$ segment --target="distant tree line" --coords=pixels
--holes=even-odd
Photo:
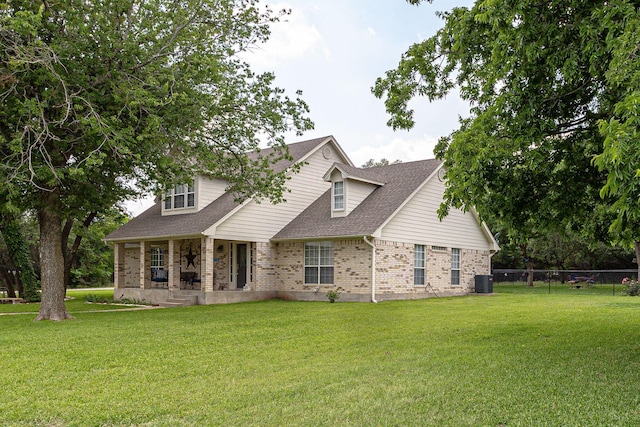
[[[102,240],[104,236],[128,221],[128,216],[115,208],[102,215],[93,217],[88,223],[70,226],[65,240],[66,245],[63,251],[65,255],[65,287],[70,288],[111,286],[113,277],[113,249]],[[41,270],[39,259],[39,243],[38,222],[33,214],[28,211],[14,220],[8,228],[4,222],[0,230],[0,287],[4,287],[10,297],[20,296],[29,301],[39,301],[39,282]],[[16,244],[17,248],[10,250],[11,244]]]

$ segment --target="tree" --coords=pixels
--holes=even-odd
[[[6,212],[0,214],[0,235],[7,249],[5,253],[0,254],[0,259],[3,259],[3,266],[2,273],[11,297],[16,297],[15,291],[17,290],[21,298],[28,302],[33,302],[40,301],[40,295],[37,291],[37,277],[32,263],[29,242],[25,235],[21,221],[15,214]]]
[[[113,248],[106,244],[103,240],[105,236],[125,223],[129,218],[118,210],[114,208],[105,212],[93,220],[89,225],[79,224],[72,230],[71,235],[73,243],[66,250],[74,253],[69,268],[68,277],[67,287],[80,287],[109,286],[113,279]]]
[[[364,168],[368,168],[378,166],[385,166],[391,164],[397,164],[402,162],[398,159],[392,162],[385,158],[383,158],[378,161],[376,161],[372,158],[371,158],[360,167]]]
[[[611,65],[606,75],[607,81],[610,85],[620,89],[623,93],[622,97],[615,105],[612,117],[600,121],[600,131],[605,138],[603,151],[593,159],[595,164],[601,171],[608,171],[607,180],[601,191],[601,197],[612,199],[612,210],[615,214],[615,219],[611,225],[610,230],[618,242],[633,246],[638,264],[638,277],[640,277],[640,202],[640,128],[640,17],[636,8],[635,15],[632,10],[627,10],[628,15],[623,34],[619,37],[608,40],[608,45],[612,52]],[[609,20],[611,16],[604,14],[600,19]],[[613,24],[605,21],[605,26]]]
[[[631,33],[638,36],[631,26],[637,19],[640,2],[623,0],[607,2],[557,1],[537,2],[531,1],[479,0],[470,8],[457,8],[441,14],[445,25],[433,37],[412,46],[402,57],[398,67],[376,81],[373,93],[384,100],[391,117],[388,123],[392,128],[411,128],[414,123],[413,113],[407,103],[416,96],[424,96],[431,101],[441,99],[455,87],[459,87],[461,97],[471,103],[470,117],[461,120],[459,129],[439,141],[435,155],[444,161],[447,180],[444,202],[438,213],[443,217],[451,207],[467,209],[474,205],[481,218],[498,224],[507,231],[511,241],[524,245],[531,239],[551,232],[588,225],[593,212],[609,202],[600,198],[600,190],[615,171],[607,163],[597,167],[592,163],[593,157],[603,153],[604,120],[638,118],[637,112],[624,103],[633,84],[614,84],[612,74],[627,76],[628,72],[616,65],[618,55],[611,46],[621,46],[620,51],[635,52]]]
[[[11,297],[16,297],[15,291],[17,290],[21,298],[28,302],[40,301],[40,295],[38,291],[38,279],[32,261],[30,248],[24,220],[19,209],[9,201],[11,195],[6,187],[0,190],[0,236],[6,250],[0,256],[2,263],[2,275],[6,284]]]
[[[228,189],[240,199],[250,196],[278,202],[284,200],[286,172],[274,173],[269,166],[288,155],[282,134],[292,129],[299,133],[312,127],[307,106],[299,97],[292,99],[273,84],[274,74],[255,74],[237,55],[268,39],[269,25],[283,14],[257,8],[257,0],[114,1],[72,0],[61,2],[11,0],[0,5],[0,152],[2,156],[0,186],[10,189],[15,205],[36,211],[39,224],[42,302],[38,319],[61,320],[70,317],[64,305],[65,260],[62,247],[66,221],[81,222],[104,211],[133,194],[149,190],[158,192],[201,173],[228,180]],[[258,149],[261,138],[274,148],[266,154],[248,158],[247,152]]]

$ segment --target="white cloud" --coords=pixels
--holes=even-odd
[[[370,159],[378,160],[385,158],[390,161],[400,160],[403,162],[407,162],[434,158],[433,150],[437,142],[435,137],[427,135],[423,135],[422,137],[406,139],[397,137],[392,139],[378,139],[379,143],[375,145],[364,145],[354,151],[347,153],[356,166],[360,166]]]
[[[267,43],[258,46],[255,50],[247,56],[247,60],[252,64],[259,67],[272,68],[278,64],[286,61],[303,57],[309,54],[315,54],[319,52],[326,57],[330,57],[330,51],[324,43],[323,38],[316,26],[310,23],[302,11],[293,7],[286,3],[275,3],[269,5],[274,10],[291,9],[291,14],[282,18],[281,21],[271,25],[271,34]]]

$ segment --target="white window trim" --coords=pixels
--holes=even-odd
[[[315,242],[304,242],[304,251],[303,255],[304,259],[303,278],[303,283],[306,285],[331,286],[335,285],[335,258],[333,241],[319,241]],[[317,263],[307,264],[307,246],[314,246],[318,248]],[[321,283],[321,269],[329,267],[333,269],[332,279],[331,283]],[[322,254],[321,247],[331,247],[331,264],[322,264]],[[306,272],[307,268],[313,268],[317,269],[317,282],[307,282]]]
[[[461,277],[460,278],[461,264],[461,249],[457,248],[451,248],[451,286],[459,286]],[[457,271],[457,283],[454,283],[454,271]]]
[[[344,181],[336,181],[332,183],[332,209],[335,211],[344,211],[346,206],[345,183]],[[336,207],[336,197],[341,197],[342,205],[342,207]],[[342,193],[340,194],[336,194],[336,185],[338,184],[342,184],[342,188],[341,189]]]
[[[162,247],[152,247],[150,251],[150,265],[151,269],[160,270],[164,270],[164,251]]]
[[[177,211],[182,210],[193,209],[197,206],[196,193],[196,184],[194,180],[193,182],[189,183],[182,184],[178,184],[168,192],[163,199],[163,204],[162,206],[164,211]],[[184,197],[184,205],[181,207],[175,207],[175,200],[176,196],[180,196]],[[176,193],[177,187],[183,187],[183,193]],[[189,195],[193,196],[193,204],[189,206]]]
[[[426,286],[426,246],[417,244],[414,247],[414,286]],[[422,283],[416,283],[416,277],[417,279],[416,273],[417,269],[422,271]],[[422,255],[420,259],[418,258],[419,250],[417,249],[421,249],[421,255]],[[422,265],[417,265],[420,260]]]

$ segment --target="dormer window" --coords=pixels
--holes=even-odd
[[[175,186],[164,199],[164,210],[190,208],[195,206],[195,189],[193,183],[189,183],[187,184],[180,184]]]
[[[344,181],[338,181],[333,183],[333,210],[344,210]]]

